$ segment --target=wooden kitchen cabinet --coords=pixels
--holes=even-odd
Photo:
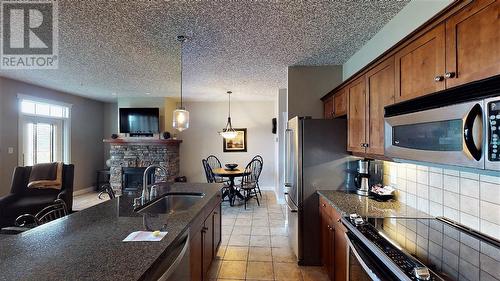
[[[347,115],[347,108],[348,100],[346,90],[345,88],[342,88],[339,92],[335,93],[334,98],[334,117],[338,117],[342,116]]]
[[[500,20],[499,15],[500,5],[500,1],[492,0],[477,0],[456,14],[447,19],[446,24],[446,75],[445,73],[446,87],[448,88],[500,74]]]
[[[348,151],[357,152],[365,152],[366,136],[366,92],[365,77],[363,76],[347,86],[346,90],[348,94],[348,98],[349,102],[348,107]]]
[[[323,104],[324,106],[324,119],[333,119],[334,115],[334,98],[332,97],[330,97],[326,99]]]
[[[345,235],[347,231],[341,221],[341,213],[334,211],[334,217],[333,215],[334,223],[334,259],[334,267],[335,265],[334,278],[331,280],[347,280],[347,270],[348,256],[347,239]]]
[[[384,155],[384,107],[393,104],[395,99],[394,79],[395,79],[394,57],[389,58],[366,73],[366,107],[368,111],[366,115],[367,133],[366,132],[367,143],[366,152],[370,154]]]
[[[208,211],[208,216],[205,211],[201,218],[196,219],[191,228],[190,235],[191,233],[190,244],[190,259],[191,281],[197,281],[208,280],[208,272],[221,242],[221,210],[220,197],[218,194],[217,199],[211,206]]]
[[[398,102],[426,95],[445,89],[445,28],[444,24],[442,23],[416,39],[395,54],[395,78],[396,100]]]
[[[342,281],[347,280],[347,264],[348,260],[347,255],[347,243],[345,235],[346,230],[341,221],[341,214],[332,207],[324,198],[320,196],[319,205],[321,221],[320,228],[322,243],[322,262],[325,269],[329,276],[330,280],[340,280]]]

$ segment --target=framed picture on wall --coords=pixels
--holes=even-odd
[[[226,152],[247,152],[247,130],[248,129],[244,128],[235,129],[237,128],[233,129],[237,132],[237,136],[235,138],[231,139],[227,139],[223,138],[223,151]]]

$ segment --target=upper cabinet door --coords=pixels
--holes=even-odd
[[[445,28],[444,24],[440,24],[420,37],[415,40],[395,54],[396,88],[396,101],[402,101],[422,96],[445,89],[444,74],[445,76]]]
[[[324,118],[327,119],[331,119],[333,118],[334,110],[334,102],[333,97],[329,97],[329,98],[325,100],[323,104],[324,106]]]
[[[394,103],[394,97],[395,93],[394,86],[395,72],[394,61],[394,57],[391,57],[374,68],[368,71],[366,75],[367,102],[368,114],[368,131],[367,135],[368,141],[367,153],[373,154],[384,155],[384,107]]]
[[[365,96],[365,78],[364,76],[350,83],[346,89],[349,96],[348,117],[348,151],[357,152],[365,152],[366,134],[365,126],[366,122],[366,109],[365,105],[366,101]]]
[[[490,0],[477,0],[458,13],[451,17],[446,22],[446,50],[447,54],[446,61],[446,87],[452,87],[500,74],[500,22],[499,13],[500,1]]]
[[[346,88],[341,88],[334,96],[334,116],[337,117],[342,116],[347,114],[347,97]]]

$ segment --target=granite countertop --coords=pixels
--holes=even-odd
[[[14,235],[0,240],[0,280],[139,280],[153,264],[184,233],[210,200],[220,193],[220,184],[207,184],[177,183],[170,186],[163,185],[158,193],[173,192],[202,192],[206,194],[203,199],[187,211],[170,214],[158,215],[150,219],[151,226],[160,228],[166,221],[168,234],[159,242],[121,242],[132,231],[143,230],[143,216],[133,212],[132,197],[122,196],[41,226],[18,235]]]
[[[354,213],[364,217],[368,216],[373,217],[404,217],[425,218],[432,217],[428,214],[408,206],[398,201],[386,202],[380,202],[369,198],[365,196],[360,196],[354,193],[350,193],[343,191],[333,191],[321,190],[316,192],[328,201],[329,201],[332,206],[344,216]]]

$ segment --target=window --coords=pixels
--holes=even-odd
[[[58,161],[69,162],[69,129],[70,124],[69,122],[71,105],[45,100],[41,100],[37,98],[19,95],[19,113],[20,111],[19,126],[20,135],[19,142],[20,151],[19,160],[20,164],[24,166],[30,166],[34,164],[54,162]]]

